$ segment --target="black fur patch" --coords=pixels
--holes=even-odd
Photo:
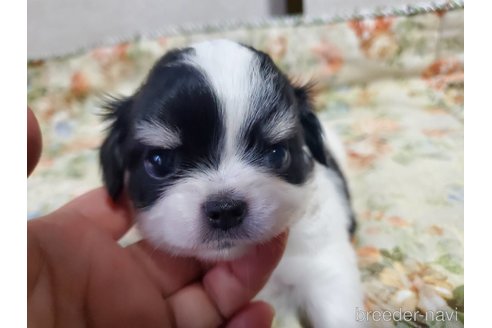
[[[108,135],[102,146],[100,156],[104,181],[112,197],[116,199],[121,193],[124,187],[124,173],[129,170],[128,191],[135,205],[139,208],[150,206],[165,192],[166,187],[174,183],[194,170],[215,169],[219,166],[224,142],[225,128],[223,118],[216,95],[206,77],[198,69],[183,61],[185,55],[193,55],[193,48],[170,51],[156,63],[143,84],[132,97],[111,102],[108,106],[109,111],[108,118],[113,121]],[[347,200],[350,205],[350,196],[346,180],[337,163],[324,143],[321,126],[311,107],[307,88],[293,86],[288,79],[265,53],[248,47],[257,57],[261,82],[265,84],[254,97],[258,97],[254,103],[262,107],[250,109],[257,114],[254,120],[247,120],[240,133],[241,147],[244,159],[293,184],[303,184],[309,177],[315,160],[331,169],[340,177]],[[135,137],[135,127],[141,122],[156,121],[165,126],[180,131],[181,145],[172,151],[175,158],[173,170],[168,176],[157,178],[148,174],[145,167],[145,157],[153,148],[138,142]],[[269,144],[263,133],[263,128],[267,122],[274,120],[277,114],[283,111],[294,111],[295,126],[294,133],[284,140],[279,142],[290,154],[289,166],[276,171],[266,167],[264,159],[275,145]],[[355,230],[355,219],[352,213],[350,232]],[[310,156],[304,150],[304,145],[309,149]]]
[[[119,102],[112,106],[114,123],[101,151],[101,158],[104,180],[113,197],[118,197],[123,186],[123,168],[131,171],[128,188],[132,199],[138,208],[149,206],[159,198],[166,187],[185,175],[191,170],[204,166],[214,168],[218,166],[224,129],[215,96],[202,73],[188,64],[181,62],[184,54],[189,53],[191,49],[169,52],[155,64],[146,81],[129,101],[132,106],[120,106]],[[146,154],[153,148],[137,142],[134,136],[134,130],[139,122],[147,122],[153,120],[165,126],[177,129],[181,137],[181,145],[173,151],[177,159],[176,169],[169,176],[157,179],[146,173],[144,162]]]

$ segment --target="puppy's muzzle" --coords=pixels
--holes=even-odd
[[[247,210],[247,205],[245,201],[227,196],[217,196],[208,199],[202,206],[202,209],[211,227],[225,231],[240,225],[245,217]]]

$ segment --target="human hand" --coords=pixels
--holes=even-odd
[[[273,310],[268,304],[261,302],[250,302],[257,292],[262,288],[281,257],[285,246],[286,233],[268,243],[256,246],[250,253],[232,262],[220,263],[207,268],[194,259],[174,257],[152,247],[144,241],[122,249],[116,241],[131,227],[131,211],[124,200],[115,205],[102,187],[76,199],[51,214],[28,222],[28,326],[33,327],[81,327],[85,326],[104,327],[215,327],[219,326],[236,327],[269,327],[273,318]]]
[[[27,110],[27,176],[29,176],[34,169],[41,155],[42,141],[40,129],[37,120],[35,116],[29,107]]]

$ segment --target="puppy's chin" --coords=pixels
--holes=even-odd
[[[240,257],[247,253],[247,252],[255,246],[248,246],[242,245],[240,246],[234,246],[226,247],[219,249],[209,249],[197,250],[194,255],[196,258],[205,262],[231,261]]]
[[[181,248],[161,243],[155,246],[161,250],[176,256],[191,257],[204,262],[210,262],[229,261],[234,260],[242,256],[255,247],[254,244],[244,244],[238,245],[228,241],[224,241],[213,247],[207,246],[192,248]]]

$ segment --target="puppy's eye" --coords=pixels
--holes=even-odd
[[[287,168],[290,163],[290,154],[286,148],[287,147],[285,147],[281,145],[276,145],[271,148],[270,149],[266,157],[267,165],[272,168],[276,170],[282,170],[286,168]]]
[[[148,152],[146,156],[144,165],[146,170],[149,175],[155,178],[160,178],[164,177],[173,171],[175,164],[175,158],[173,154],[170,150],[158,149],[153,149]]]

